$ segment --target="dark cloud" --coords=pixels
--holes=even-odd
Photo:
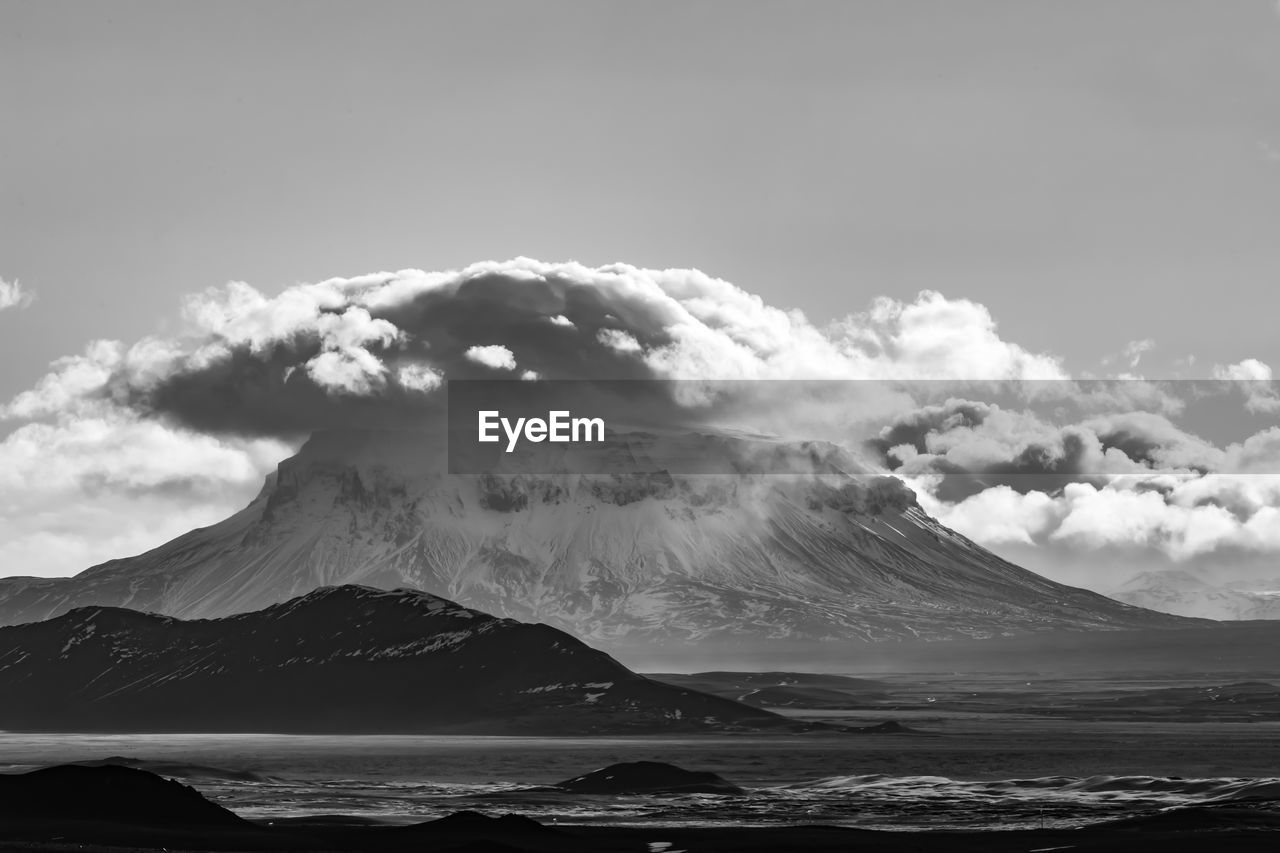
[[[936,498],[948,503],[956,503],[993,487],[1006,486],[1022,494],[1036,491],[1051,494],[1057,493],[1070,483],[1088,483],[1101,486],[1107,478],[1089,469],[1090,443],[1086,436],[1070,431],[1063,435],[1061,447],[1030,443],[1007,459],[981,465],[963,466],[945,455],[925,455],[917,457],[904,464],[890,464],[891,469],[903,475],[918,476],[925,474],[939,475],[940,479],[934,491]]]
[[[891,470],[907,476],[934,475],[941,478],[936,492],[939,499],[954,503],[993,486],[1006,486],[1022,494],[1037,491],[1055,494],[1072,482],[1101,486],[1117,474],[1174,471],[1204,474],[1220,467],[1223,453],[1207,442],[1184,431],[1161,415],[1147,412],[1134,412],[1087,419],[1080,423],[1056,424],[1051,417],[1063,415],[1062,407],[1050,404],[1047,412],[1009,411],[991,403],[953,398],[944,404],[924,406],[895,419],[865,444],[868,450]]]
[[[1009,460],[986,465],[970,473],[969,477],[952,476],[960,485],[968,480],[971,484],[965,495],[963,489],[955,489],[952,493],[959,493],[961,499],[989,487],[1003,485],[1022,493],[1037,491],[1053,494],[1058,492],[1070,483],[1103,484],[1107,478],[1091,468],[1092,452],[1096,447],[1088,435],[1076,430],[1064,430],[1060,445],[1029,444]]]
[[[382,367],[368,393],[350,393],[322,381],[309,366],[329,351],[339,362],[348,355],[328,344],[317,328],[304,328],[263,345],[256,341],[226,341],[213,359],[196,353],[180,360],[161,379],[139,384],[123,372],[111,383],[109,393],[148,414],[164,416],[203,432],[291,435],[320,429],[413,426],[438,416],[445,404],[442,388],[416,388],[398,378],[403,369],[425,368],[448,380],[510,378],[531,371],[541,378],[651,379],[655,374],[642,360],[601,340],[601,330],[623,330],[647,350],[671,342],[653,308],[642,301],[609,298],[590,285],[553,277],[531,282],[493,273],[421,293],[394,305],[368,308],[371,320],[389,322],[399,333],[393,338],[362,341],[358,346]],[[514,370],[497,370],[468,357],[468,350],[489,346],[504,346],[515,358]],[[321,311],[319,315],[341,316],[341,310]]]
[[[866,446],[887,464],[893,465],[897,460],[891,459],[889,453],[894,447],[910,446],[918,453],[928,453],[927,440],[930,434],[949,432],[956,428],[973,428],[981,425],[993,409],[990,404],[960,399],[952,399],[943,404],[926,406],[904,415],[882,429],[880,433],[866,442]]]
[[[1085,422],[1085,427],[1092,431],[1104,449],[1114,448],[1136,462],[1152,468],[1163,469],[1174,468],[1204,474],[1220,468],[1223,462],[1223,453],[1219,448],[1159,415],[1143,412],[1130,412],[1093,418]]]

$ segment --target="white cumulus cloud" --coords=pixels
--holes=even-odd
[[[1280,412],[1280,393],[1273,383],[1273,373],[1270,366],[1256,359],[1249,358],[1234,364],[1223,366],[1215,366],[1213,372],[1214,378],[1239,383],[1244,393],[1248,410],[1267,414]]]
[[[466,358],[473,362],[490,368],[502,370],[513,370],[516,366],[515,356],[510,349],[502,345],[488,345],[484,346],[472,346],[466,352]]]
[[[140,552],[191,529],[218,521],[243,506],[280,459],[295,448],[276,439],[216,437],[138,417],[105,404],[92,413],[82,408],[51,423],[26,423],[0,440],[0,575],[68,575],[105,560]]]

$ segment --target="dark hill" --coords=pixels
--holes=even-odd
[[[550,626],[497,618],[422,592],[346,586],[324,588],[265,610],[214,620],[185,621],[115,608],[80,608],[48,621],[0,629],[0,728],[26,731],[343,732],[457,732],[499,734],[575,734],[785,728],[799,726],[767,711],[638,676],[607,655]]]
[[[552,787],[566,792],[578,794],[683,794],[692,793],[741,794],[744,790],[712,772],[691,771],[663,762],[639,761],[613,764],[584,775],[558,783]]]
[[[229,811],[207,800],[194,789],[145,771],[114,765],[95,767],[62,765],[14,775],[0,775],[0,820],[100,821],[136,825],[234,828],[249,827],[248,823]]]

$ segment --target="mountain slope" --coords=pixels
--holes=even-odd
[[[324,588],[264,610],[216,620],[187,621],[115,608],[81,608],[49,621],[0,628],[0,729],[58,731],[442,732],[572,734],[795,727],[783,718],[727,700],[645,679],[555,628],[496,618],[419,591],[344,586]]]
[[[11,579],[0,582],[0,623],[35,620],[86,605],[124,606],[184,617],[212,617],[264,607],[324,585],[347,583],[422,589],[495,614],[551,623],[608,650],[655,642],[775,642],[782,639],[825,640],[947,639],[1060,629],[1117,629],[1176,625],[1178,620],[1055,583],[1006,562],[927,516],[897,479],[871,476],[839,448],[819,443],[791,444],[710,434],[659,437],[640,433],[622,437],[614,451],[630,459],[695,455],[723,475],[674,476],[664,472],[591,476],[513,472],[471,477],[447,475],[442,445],[427,435],[409,432],[332,432],[315,435],[296,456],[283,462],[252,505],[221,523],[189,533],[145,554],[96,566],[69,580]]]

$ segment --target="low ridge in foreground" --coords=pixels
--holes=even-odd
[[[800,726],[764,710],[638,676],[611,657],[552,627],[494,617],[419,591],[345,586],[324,588],[268,609],[221,619],[191,621],[115,608],[81,608],[51,620],[0,629],[0,729],[35,731],[264,732],[438,732],[500,734],[575,734],[792,728]]]

